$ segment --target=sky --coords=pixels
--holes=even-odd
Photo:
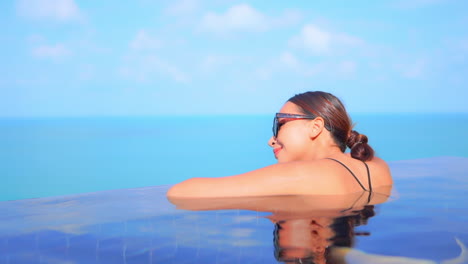
[[[330,92],[338,96],[352,113],[407,113],[468,112],[468,1],[454,0],[309,1],[153,0],[115,1],[111,0],[9,0],[0,2],[0,43],[0,117],[47,117],[262,114],[276,113],[288,98],[298,93],[317,90]]]

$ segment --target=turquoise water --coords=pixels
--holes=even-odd
[[[0,119],[0,175],[2,184],[0,186],[0,201],[51,196],[127,188],[172,184],[190,177],[216,177],[236,174],[271,164],[275,162],[267,141],[271,135],[272,116],[222,116],[218,117],[190,117],[104,118],[42,119]],[[382,115],[362,115],[352,115],[356,125],[355,129],[368,136],[371,144],[379,156],[389,161],[405,160],[444,156],[468,157],[468,114]]]
[[[243,263],[247,264],[290,263],[312,263],[304,261],[310,257],[318,260],[330,254],[344,258],[346,262],[330,262],[354,264],[399,263],[463,264],[468,263],[468,229],[467,225],[468,207],[466,191],[468,187],[468,158],[452,157],[422,159],[390,162],[395,182],[393,195],[386,201],[373,207],[366,206],[368,193],[345,196],[278,196],[219,199],[188,199],[177,202],[178,208],[168,202],[165,195],[168,186],[154,186],[142,188],[124,189],[55,197],[0,202],[0,264],[23,263],[97,263],[127,264],[134,263],[208,263],[219,264]],[[371,202],[387,196],[375,192],[370,195]],[[285,262],[292,257],[296,262]]]
[[[193,176],[215,177],[239,173],[274,163],[272,153],[266,143],[271,134],[271,116],[233,117],[123,118],[13,120],[0,120],[0,263],[256,263],[284,263],[284,256],[297,249],[308,253],[324,241],[329,241],[327,252],[338,252],[349,263],[387,263],[392,260],[402,263],[467,263],[468,230],[466,226],[468,211],[466,191],[468,187],[468,156],[467,149],[468,115],[354,115],[357,130],[368,135],[378,154],[389,162],[395,182],[393,195],[385,203],[376,205],[370,212],[360,206],[351,210],[346,206],[349,215],[334,214],[330,206],[330,197],[298,196],[262,197],[241,202],[228,198],[224,202],[188,199],[190,207],[203,205],[201,210],[176,207],[168,202],[165,196],[168,185]],[[291,234],[319,234],[316,242],[293,240],[289,243],[285,230]],[[292,210],[290,205],[305,204],[308,211]],[[203,206],[212,207],[214,203],[226,209],[204,210]],[[274,206],[256,211],[247,208],[264,208],[265,202]],[[320,228],[312,226],[312,220],[322,224]],[[356,205],[355,199],[351,199],[345,204]],[[314,208],[326,205],[325,211]],[[308,227],[301,226],[304,222],[311,223]],[[351,247],[342,251],[337,247]]]

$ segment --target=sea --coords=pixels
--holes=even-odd
[[[64,118],[0,118],[0,201],[5,201],[86,193],[101,191],[175,184],[191,177],[218,177],[238,174],[272,164],[276,162],[271,149],[267,144],[272,132],[272,115],[230,115],[226,116],[169,116],[147,117],[86,117]],[[370,145],[374,148],[378,156],[390,162],[439,157],[468,157],[468,113],[433,113],[363,114],[352,114],[355,130],[368,136]]]
[[[265,115],[228,116],[128,117],[13,119],[0,119],[0,264],[23,263],[81,263],[85,264],[176,263],[253,263],[446,263],[468,264],[468,205],[466,193],[468,189],[468,114],[352,114],[356,130],[367,135],[378,156],[388,161],[395,183],[390,193],[381,190],[365,191],[343,196],[292,195],[214,199],[167,199],[166,192],[171,185],[191,177],[217,177],[237,174],[275,163],[272,151],[267,142],[271,136],[272,117]]]

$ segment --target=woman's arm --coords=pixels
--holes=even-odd
[[[291,181],[295,172],[291,170],[284,174],[285,167],[292,167],[278,164],[274,164],[263,168],[239,175],[216,178],[192,178],[175,185],[167,192],[167,197],[195,197],[199,198],[206,197],[239,197],[265,195],[270,195],[283,193],[291,185]]]
[[[391,186],[384,186],[376,189],[371,196],[371,201],[368,200],[369,196],[368,192],[364,191],[340,195],[292,195],[270,196],[228,197],[206,198],[194,198],[172,197],[168,198],[172,204],[176,205],[178,209],[199,211],[210,210],[223,210],[232,209],[251,210],[263,212],[280,213],[291,213],[315,216],[334,215],[338,212],[351,207],[356,208],[360,208],[366,205],[378,204],[387,201],[391,193]]]
[[[331,186],[333,181],[322,167],[319,163],[313,162],[293,162],[289,163],[281,163],[272,165],[256,170],[239,175],[216,178],[193,178],[177,184],[170,189],[167,194],[168,198],[175,197],[197,198],[222,197],[234,197],[257,196],[279,195],[294,194],[330,194],[330,186],[340,191],[340,187],[335,184]],[[323,180],[325,176],[328,180]]]

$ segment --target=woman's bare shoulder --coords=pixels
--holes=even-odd
[[[332,181],[322,179],[331,179],[325,173],[329,174],[323,162],[315,161],[294,161],[296,162],[280,163],[276,164],[242,174],[231,176],[215,178],[193,178],[177,184],[170,189],[167,194],[170,197],[230,197],[251,196],[274,195],[307,194],[323,194],[325,190],[330,190],[331,186],[335,186]]]
[[[365,161],[369,164],[376,164],[378,166],[388,167],[388,166],[387,162],[382,159],[378,157],[374,156],[370,161]]]
[[[392,185],[393,181],[391,175],[390,167],[386,161],[376,156],[374,156],[371,160],[364,162],[368,165],[372,179],[372,185],[377,187],[378,186],[385,186]],[[348,158],[353,160],[357,162],[358,160],[352,158],[349,153],[345,153]]]
[[[382,159],[378,157],[375,157],[371,160],[366,162],[368,165],[371,172],[372,177],[373,181],[373,185],[378,186],[382,186],[391,185],[394,183],[393,182],[389,165]]]
[[[389,172],[390,170],[389,166],[386,161],[378,157],[373,157],[370,161],[366,161],[366,163],[370,166],[368,167],[372,167],[377,170],[383,172]]]

